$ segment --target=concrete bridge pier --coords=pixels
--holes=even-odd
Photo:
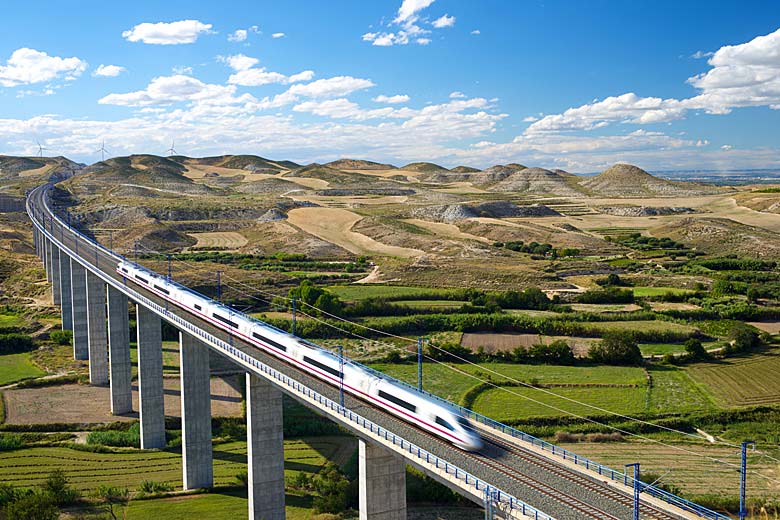
[[[107,323],[106,298],[106,284],[96,275],[85,270],[86,280],[87,335],[89,366],[90,384],[104,386],[109,383]]]
[[[284,459],[282,393],[266,380],[251,373],[246,373],[247,452],[248,462],[248,519],[253,520],[285,520]]]
[[[62,325],[62,330],[73,330],[71,277],[70,258],[63,250],[58,250],[59,268],[59,279],[61,307]]]
[[[406,520],[407,516],[406,505],[406,466],[404,460],[382,448],[371,444],[361,439],[359,443],[359,520]]]
[[[132,412],[131,363],[129,340],[128,298],[121,291],[108,285],[107,292],[108,332],[109,356],[109,377],[111,401],[111,411],[113,415],[120,415]]]
[[[161,325],[161,319],[150,310],[137,303],[136,307],[137,331],[138,373],[141,449],[164,448],[166,441],[163,390],[163,375]]]
[[[73,339],[74,359],[79,360],[84,360],[89,359],[87,303],[86,269],[75,260],[70,258],[70,277],[72,310],[71,319],[73,334]]]
[[[46,282],[52,282],[51,263],[51,245],[49,241],[44,236],[43,241],[43,245],[42,258],[44,265],[46,276]]]
[[[50,250],[50,266],[52,286],[52,303],[55,305],[61,305],[61,294],[60,273],[61,275],[60,266],[60,251],[57,246],[50,242],[51,247]]]
[[[184,332],[180,332],[180,390],[181,400],[183,487],[187,490],[213,487],[213,460],[211,419],[209,350],[207,346],[192,336]]]

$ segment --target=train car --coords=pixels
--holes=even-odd
[[[467,451],[475,451],[482,448],[482,441],[479,435],[455,407],[384,377],[379,373],[339,358],[330,352],[286,332],[254,319],[177,284],[169,282],[166,278],[140,266],[122,260],[117,267],[117,271],[124,278],[149,290],[168,301],[224,330],[228,331],[268,353],[288,363],[303,369],[308,373],[333,386],[342,387],[345,391]]]

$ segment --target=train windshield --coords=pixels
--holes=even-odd
[[[474,431],[474,429],[472,425],[465,418],[461,416],[457,416],[457,420],[458,424],[468,431]]]

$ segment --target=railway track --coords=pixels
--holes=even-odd
[[[558,464],[543,457],[533,452],[517,446],[493,434],[480,430],[483,440],[488,444],[523,460],[528,463],[537,467],[546,472],[557,476],[570,482],[577,487],[587,490],[630,510],[633,508],[633,497],[607,485],[598,483],[590,478],[562,467]],[[680,518],[660,510],[651,505],[644,503],[640,509],[642,519],[653,520],[680,520]],[[593,517],[594,518],[617,518],[612,515]],[[517,472],[510,466],[504,465],[508,470]],[[556,491],[556,497],[560,497],[560,492]]]

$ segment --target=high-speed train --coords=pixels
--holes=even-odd
[[[479,435],[465,418],[453,407],[373,373],[346,360],[342,364],[338,357],[327,351],[281,330],[246,316],[177,284],[169,282],[166,278],[133,263],[123,261],[118,263],[117,271],[126,281],[131,281],[189,312],[232,334],[274,356],[301,369],[327,383],[337,387],[343,384],[344,390],[464,450],[473,451],[480,450],[483,444]]]

